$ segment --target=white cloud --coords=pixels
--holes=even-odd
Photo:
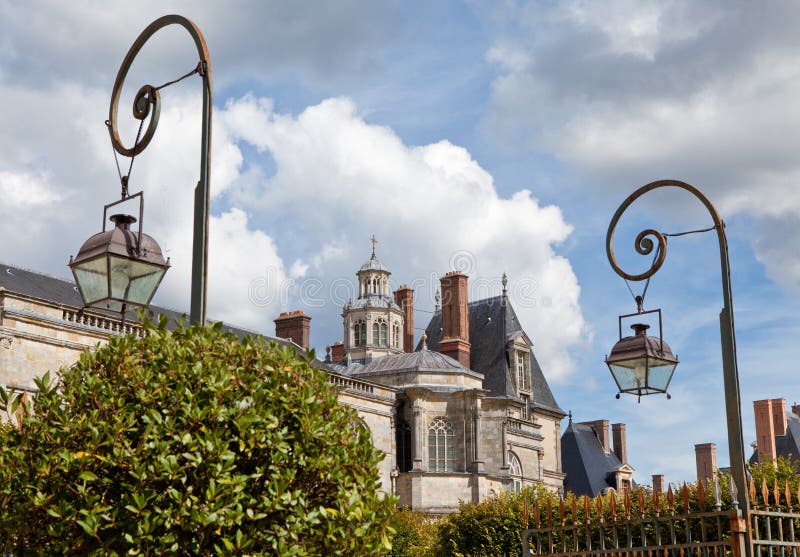
[[[281,233],[290,235],[302,230],[309,248],[306,257],[325,284],[352,274],[369,255],[367,237],[372,232],[385,241],[378,245],[379,255],[392,270],[397,281],[418,284],[418,307],[431,308],[432,282],[447,271],[454,253],[462,253],[469,261],[473,283],[494,280],[494,294],[499,292],[499,277],[504,271],[509,272],[511,292],[525,292],[525,298],[513,300],[550,377],[564,378],[573,370],[568,350],[586,338],[587,329],[579,305],[580,288],[568,261],[557,255],[554,248],[566,239],[571,229],[556,206],[541,206],[528,189],[517,192],[510,198],[499,197],[491,176],[463,148],[444,141],[422,146],[407,146],[390,128],[367,124],[349,99],[328,99],[294,116],[274,113],[271,101],[250,96],[229,102],[220,117],[233,137],[268,153],[275,166],[275,174],[260,183],[247,181],[230,189],[234,203],[245,205],[267,223],[290,213],[292,223],[283,225]],[[327,327],[340,336],[339,308],[327,305]],[[339,257],[345,244],[346,258]]]
[[[2,202],[0,206],[0,215],[6,218],[11,217],[13,212],[31,209],[35,207],[59,201],[62,197],[51,185],[49,176],[42,172],[20,172],[0,171],[0,198]]]
[[[635,186],[660,178],[681,178],[703,189],[727,217],[739,213],[758,218],[776,217],[786,222],[800,215],[800,170],[795,147],[800,141],[800,112],[796,103],[800,90],[795,54],[800,42],[794,29],[800,20],[800,9],[794,4],[729,4],[712,6],[690,2],[630,2],[594,3],[574,0],[547,10],[521,9],[520,32],[504,28],[488,56],[501,72],[493,83],[492,106],[485,128],[509,143],[520,140],[532,148],[551,154],[591,180],[591,187],[624,188],[626,194]],[[795,250],[785,267],[773,267],[775,259],[762,249],[768,244],[761,240],[755,246],[771,277],[789,271],[794,275],[785,283],[800,284],[800,257]],[[762,227],[777,221],[760,220]]]

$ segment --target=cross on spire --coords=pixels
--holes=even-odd
[[[376,254],[375,253],[375,247],[378,242],[378,241],[373,233],[370,237],[370,241],[372,242],[372,258],[375,258]]]

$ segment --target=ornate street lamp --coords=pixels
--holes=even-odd
[[[613,246],[614,231],[617,223],[627,208],[640,197],[652,190],[664,187],[674,187],[690,192],[703,203],[713,220],[713,227],[695,232],[716,231],[719,245],[722,283],[723,308],[720,314],[720,327],[730,463],[735,493],[733,499],[738,501],[745,524],[745,533],[742,554],[748,557],[752,556],[752,536],[749,523],[750,506],[746,480],[739,383],[737,364],[728,247],[724,223],[715,207],[701,191],[687,183],[675,180],[663,180],[650,183],[638,189],[625,200],[613,216],[607,232],[606,246],[609,262],[616,273],[626,280],[637,281],[647,280],[659,270],[666,256],[667,235],[652,229],[645,230],[638,235],[635,242],[635,250],[642,255],[651,254],[655,246],[652,236],[657,240],[658,246],[655,258],[650,268],[639,275],[629,274],[622,270],[616,261]],[[641,395],[652,394],[643,389]],[[669,363],[664,365],[665,371],[671,362],[664,358]],[[668,372],[662,371],[662,378]],[[613,349],[609,359],[614,355]]]
[[[204,37],[195,24],[183,16],[167,15],[152,22],[139,36],[129,50],[118,72],[112,94],[107,125],[115,153],[131,158],[128,176],[120,176],[122,191],[120,200],[104,207],[103,230],[86,241],[75,258],[69,263],[85,305],[123,312],[123,317],[128,306],[148,306],[169,265],[155,240],[142,232],[143,200],[142,191],[129,196],[128,183],[134,158],[148,146],[156,130],[160,113],[160,97],[159,90],[195,74],[201,75],[203,87],[200,179],[195,190],[190,322],[204,324],[206,319],[206,294],[211,126],[212,106],[212,87],[210,58]],[[129,148],[122,145],[117,124],[118,105],[123,84],[133,60],[149,38],[159,30],[171,24],[181,25],[190,33],[198,52],[199,62],[194,69],[180,78],[157,87],[145,85],[138,90],[133,105],[133,116],[140,121],[139,130],[133,146]],[[115,215],[110,218],[117,226],[106,232],[106,213],[110,207],[137,198],[140,204],[138,233],[129,229],[136,219],[127,215]],[[144,124],[149,115],[149,122],[143,134]]]

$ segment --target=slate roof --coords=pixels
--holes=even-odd
[[[800,472],[800,418],[792,412],[787,412],[787,431],[785,436],[775,436],[776,455],[789,458],[795,462]],[[748,461],[751,463],[759,463],[759,457],[758,452],[756,448]]]
[[[13,266],[0,262],[0,287],[12,292],[45,300],[55,303],[77,308],[83,307],[83,301],[75,284],[71,281]],[[148,308],[151,315],[165,315],[169,320],[168,328],[176,328],[185,313],[161,307],[152,305]],[[269,336],[235,326],[223,325],[223,330],[234,334],[241,338],[248,336],[257,336],[286,345],[291,343],[284,339]],[[120,317],[119,313],[92,309],[93,312],[104,313],[115,319]],[[131,320],[136,318],[135,312],[130,312]]]
[[[585,495],[594,496],[616,486],[614,474],[623,464],[613,452],[606,454],[600,441],[592,425],[570,422],[561,438],[562,471],[566,474],[564,485],[565,491],[570,491],[577,495]]]
[[[430,350],[424,345],[419,351],[407,353],[393,354],[378,358],[362,366],[355,374],[361,376],[367,374],[411,371],[460,372],[480,376],[480,374],[466,368],[456,360],[446,355]]]
[[[491,392],[491,396],[517,398],[516,381],[507,359],[506,347],[514,338],[525,334],[513,307],[503,295],[468,303],[470,343],[470,369],[484,374],[484,388]],[[549,411],[564,416],[565,412],[559,407],[554,397],[535,355],[531,352],[530,365],[531,369],[532,403],[533,408]],[[442,315],[440,310],[435,312],[426,329],[427,343],[431,350],[438,351],[442,335]]]

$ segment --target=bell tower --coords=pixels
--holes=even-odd
[[[356,273],[358,280],[358,299],[345,305],[342,312],[344,333],[343,337],[346,357],[352,361],[368,362],[377,357],[404,352],[404,314],[402,309],[398,306],[390,292],[389,283],[390,272],[378,259],[376,255],[377,240],[373,234],[370,239],[372,243],[372,251],[370,259]]]

